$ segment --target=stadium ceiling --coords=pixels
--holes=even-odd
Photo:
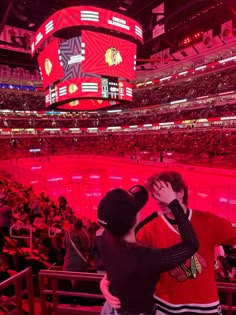
[[[203,32],[213,28],[215,33],[220,31],[220,24],[232,19],[235,27],[236,25],[236,0],[146,0],[70,0],[0,0],[0,33],[5,24],[34,31],[52,14],[56,11],[65,7],[77,5],[91,5],[105,8],[116,11],[133,18],[140,22],[144,29],[144,35],[145,45],[138,48],[138,58],[149,58],[151,54],[169,47],[173,50],[177,50],[179,42],[186,36],[188,36],[195,32]],[[155,39],[152,38],[152,31],[156,23],[156,16],[152,14],[152,9],[163,2],[165,2],[165,16],[163,20],[166,27],[166,33]],[[24,65],[31,67],[36,67],[36,62],[33,62],[30,57],[21,56],[25,54],[16,54],[12,52],[8,53],[8,60],[12,60],[19,65]],[[0,51],[0,64],[5,60],[6,52]]]

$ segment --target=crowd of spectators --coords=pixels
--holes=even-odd
[[[43,94],[39,92],[23,92],[10,90],[1,89],[0,92],[0,110],[7,109],[14,110],[31,111],[29,110],[36,111],[45,110],[45,98]]]
[[[27,187],[17,182],[11,178],[9,174],[6,175],[1,173],[0,176],[0,277],[2,271],[11,275],[29,266],[33,267],[33,273],[37,274],[40,269],[47,269],[55,265],[59,268],[70,271],[75,271],[96,270],[95,257],[96,259],[96,251],[95,238],[96,232],[99,228],[98,224],[86,218],[76,218],[66,199],[62,196],[56,200],[52,200],[45,191],[38,194],[34,192],[32,187]],[[73,241],[86,258],[87,264],[82,268],[81,259],[73,248],[68,240],[68,235]],[[27,238],[30,234],[28,229],[32,229],[32,248],[30,248],[30,242]],[[13,233],[16,236],[23,236],[26,238],[12,238]],[[10,232],[10,226],[12,227]]]
[[[234,128],[230,129],[223,128],[189,129],[164,130],[149,132],[147,138],[147,133],[143,132],[116,133],[96,134],[85,134],[78,136],[74,135],[34,137],[26,137],[10,139],[2,139],[0,151],[2,158],[9,159],[23,157],[45,156],[69,154],[92,154],[104,156],[110,156],[126,158],[139,158],[143,160],[159,160],[161,155],[166,160],[170,160],[181,163],[214,165],[228,168],[232,168],[236,166],[236,133]],[[40,149],[40,152],[36,153],[30,152],[31,149]]]
[[[190,120],[195,120],[204,118],[219,117],[227,117],[234,116],[236,109],[236,103],[232,100],[229,102],[224,102],[218,103],[211,101],[211,103],[201,106],[185,107],[163,108],[144,111],[128,112],[114,114],[104,113],[103,115],[87,114],[81,114],[75,115],[71,114],[59,115],[36,115],[38,114],[30,115],[11,115],[5,114],[0,117],[0,128],[58,128],[80,128],[99,127],[122,126],[141,124],[159,123],[175,121]]]
[[[164,82],[156,86],[133,89],[133,102],[123,106],[123,108],[127,108],[144,107],[148,105],[162,104],[181,99],[195,99],[202,96],[209,95],[216,95],[216,94],[229,91],[234,90],[236,83],[236,76],[235,67],[224,70],[207,74],[202,74],[195,77],[182,79],[175,82]],[[45,98],[43,92],[23,92],[10,90],[0,90],[0,109],[23,110],[30,110],[41,111],[45,110]]]
[[[177,82],[164,83],[153,87],[136,89],[133,96],[134,102],[139,106],[151,105],[158,104],[166,103],[177,100],[184,99],[194,99],[198,97],[209,95],[214,95],[225,92],[230,91],[235,89],[236,81],[236,75],[235,68],[230,68],[219,72],[214,72],[210,74],[205,75],[201,75],[196,77],[181,80]]]
[[[216,281],[227,282],[236,282],[236,253],[235,246],[230,246],[220,245],[216,247],[215,252],[215,256],[216,260],[215,261]]]
[[[33,69],[28,69],[21,67],[16,67],[4,65],[0,65],[0,78],[1,82],[5,82],[9,83],[14,84],[14,83],[19,84],[19,82],[26,85],[27,84],[33,84],[33,83],[41,81],[40,73],[39,70]]]

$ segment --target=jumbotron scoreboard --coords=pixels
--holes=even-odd
[[[32,55],[38,54],[38,62],[45,91],[45,100],[47,109],[83,110],[93,110],[132,100],[132,82],[135,78],[137,44],[143,42],[143,33],[141,25],[134,20],[115,12],[100,8],[85,6],[79,6],[66,8],[55,13],[42,25],[36,33],[32,43]],[[46,46],[46,42],[50,39],[50,43]]]

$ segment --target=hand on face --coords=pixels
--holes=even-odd
[[[155,199],[161,203],[168,205],[170,203],[175,199],[177,198],[176,192],[173,190],[171,184],[167,182],[159,181],[155,181],[152,187],[152,195]]]

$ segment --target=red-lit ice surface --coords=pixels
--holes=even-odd
[[[166,164],[148,165],[137,164],[136,161],[126,161],[108,159],[100,157],[77,157],[66,156],[62,157],[52,157],[48,160],[47,158],[19,159],[17,163],[18,174],[17,175],[21,180],[32,185],[36,191],[43,191],[54,199],[57,199],[61,195],[65,196],[77,216],[88,217],[95,220],[98,202],[107,191],[113,188],[121,187],[127,189],[137,184],[143,184],[149,176],[162,171],[174,170],[180,172],[183,176],[189,188],[189,207],[205,211],[213,212],[228,219],[232,222],[236,222],[236,171],[225,171],[220,170],[210,171],[206,169],[178,168],[172,167],[166,168]],[[149,201],[142,212],[142,217],[147,215],[158,209],[154,201],[151,196]]]

